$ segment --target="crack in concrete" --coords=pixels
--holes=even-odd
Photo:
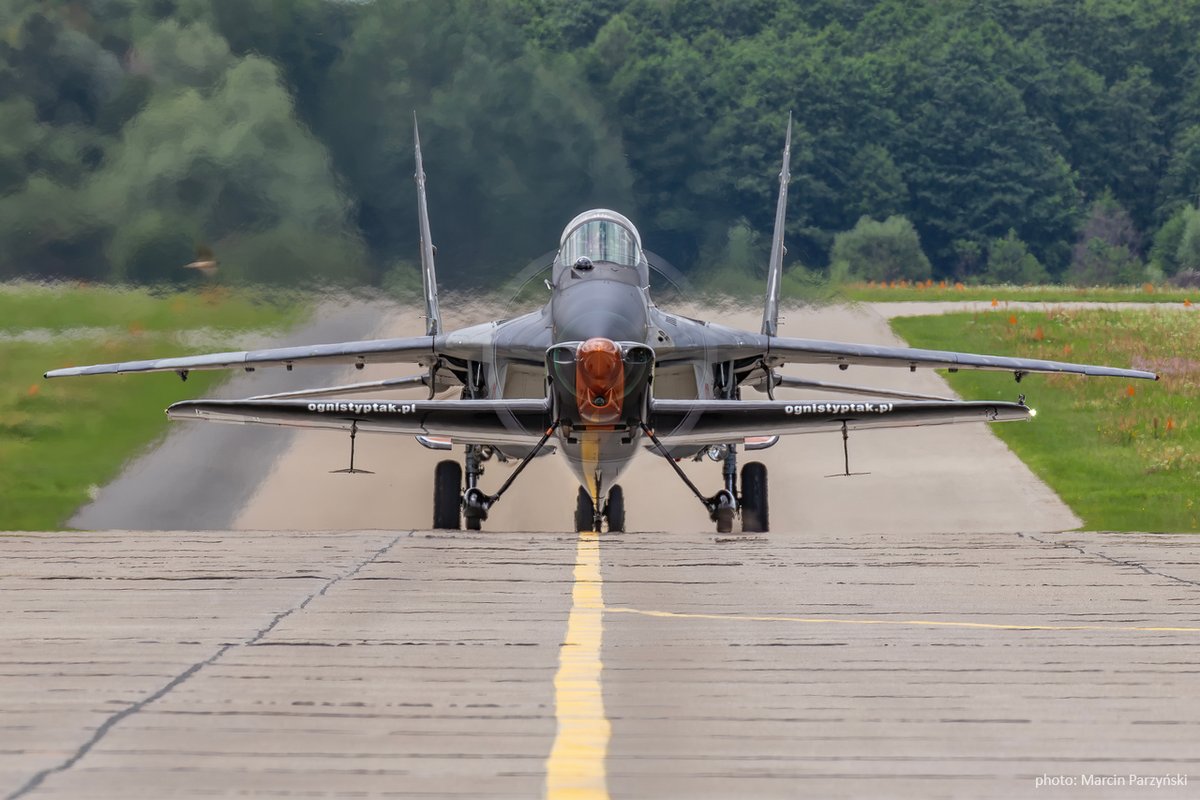
[[[226,643],[206,659],[193,664],[155,692],[106,719],[95,731],[71,756],[59,764],[43,769],[35,774],[22,786],[7,796],[4,800],[18,800],[36,789],[51,775],[67,771],[88,754],[121,721],[135,714],[168,694],[206,667],[218,661],[229,651],[238,647],[255,645],[289,616],[304,609],[315,599],[323,596],[335,585],[344,580],[353,578],[360,571],[377,560],[390,550],[406,534],[400,534],[348,571],[328,580],[317,590],[306,596],[300,603],[277,614],[263,627],[244,641]]]
[[[1200,581],[1192,580],[1153,570],[1141,563],[1112,557],[1097,551],[1089,551],[1078,545],[1068,542],[1058,542],[1041,539],[1031,534],[1017,533],[1019,537],[1026,538],[1039,543],[1077,551],[1083,555],[1098,558],[1116,565],[1136,568],[1148,575],[1162,577],[1186,585],[1200,587]]]

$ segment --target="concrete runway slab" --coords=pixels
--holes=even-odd
[[[503,797],[567,796],[620,797],[1182,797],[1195,795],[1196,785],[1153,787],[1128,782],[1189,774],[1200,757],[1200,560],[1188,536],[1066,533],[872,534],[817,531],[722,537],[693,532],[584,536],[570,533],[268,532],[0,534],[0,795],[7,798],[233,796]],[[1037,789],[1041,776],[1075,783]]]

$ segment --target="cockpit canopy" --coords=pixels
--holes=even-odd
[[[568,267],[574,264],[582,257],[596,263],[605,262],[616,265],[636,268],[643,267],[645,260],[642,253],[640,236],[633,224],[623,215],[607,209],[593,209],[579,215],[566,226],[560,240],[559,265]]]

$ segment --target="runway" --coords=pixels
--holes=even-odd
[[[483,533],[428,533],[433,465],[448,454],[423,450],[407,437],[361,437],[357,464],[376,474],[344,476],[347,438],[327,433],[181,424],[77,516],[73,524],[114,530],[0,535],[0,798],[255,796],[268,797],[1183,797],[1190,787],[1174,785],[1199,758],[1200,566],[1191,536],[1067,532],[1080,522],[984,425],[869,432],[850,438],[853,477],[827,477],[843,470],[840,435],[797,436],[756,455],[770,468],[772,533],[716,536],[704,511],[662,461],[643,454],[624,477],[631,534],[594,536],[568,532],[575,484],[554,457],[535,461],[494,511]],[[785,335],[895,344],[886,306],[788,311]],[[372,307],[374,325],[355,307],[294,336],[308,340],[335,327],[401,336],[422,324],[412,309]],[[847,374],[788,368],[788,373],[937,394],[950,391],[935,373],[856,367]],[[396,376],[370,369],[289,374],[291,383]],[[696,315],[755,329],[757,311],[693,308]],[[720,467],[708,461],[683,465],[703,489],[715,490]],[[446,322],[457,326],[502,314],[456,303]],[[497,487],[511,467],[489,463],[483,488]],[[248,393],[258,387],[246,375],[225,391]],[[1037,376],[1020,385],[1036,408]],[[1032,425],[1072,424],[1040,416]]]
[[[251,796],[290,797],[1185,797],[1196,786],[1087,786],[1079,781],[1187,776],[1199,756],[1200,566],[1190,537],[1134,534],[848,534],[825,530],[753,536],[669,533],[624,534],[353,532],[5,534],[0,580],[0,796],[9,798]],[[1035,789],[1044,776],[1071,778],[1076,785]]]

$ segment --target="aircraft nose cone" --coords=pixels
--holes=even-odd
[[[618,345],[610,339],[602,337],[594,337],[580,344],[576,352],[576,400],[581,419],[590,422],[602,423],[615,421],[620,415],[623,401],[625,376],[622,352]]]
[[[577,361],[589,387],[608,388],[616,379],[622,368],[621,352],[616,343],[609,339],[601,337],[594,337],[581,344],[577,352]]]

